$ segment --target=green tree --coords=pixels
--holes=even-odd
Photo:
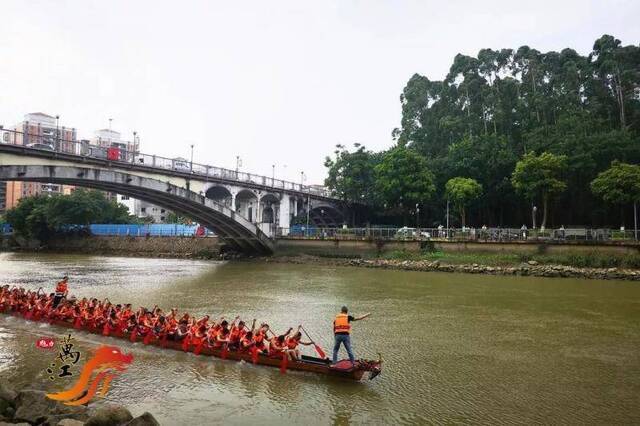
[[[15,233],[26,238],[34,238],[45,242],[50,236],[51,232],[46,219],[46,208],[48,201],[48,197],[40,195],[41,196],[23,197],[15,207],[6,211],[5,216],[6,220],[12,227]]]
[[[462,177],[455,177],[446,182],[445,189],[446,198],[452,201],[455,209],[457,210],[461,217],[461,223],[463,227],[466,226],[466,206],[471,202],[479,198],[482,193],[482,186],[474,179]]]
[[[610,168],[600,173],[591,183],[591,188],[594,194],[606,202],[612,204],[621,205],[630,204],[634,204],[634,215],[635,215],[638,201],[640,203],[640,166],[625,163],[613,162]]]
[[[325,181],[325,185],[333,191],[337,197],[346,202],[353,203],[371,203],[374,199],[373,195],[374,181],[374,168],[377,162],[377,156],[366,149],[365,146],[355,143],[355,151],[351,152],[346,149],[343,145],[336,145],[335,159],[326,156],[325,165],[328,169],[328,176]]]
[[[12,226],[18,235],[28,238],[35,238],[45,243],[54,234],[59,231],[66,225],[88,225],[92,223],[131,223],[135,221],[133,217],[128,214],[128,208],[106,198],[102,192],[78,189],[69,195],[58,195],[50,196],[42,195],[22,198],[17,206],[6,212],[6,219]]]
[[[375,187],[382,205],[386,205],[386,209],[396,210],[404,214],[414,208],[415,204],[421,204],[430,200],[435,191],[434,177],[427,164],[426,159],[413,150],[402,146],[398,146],[385,153],[380,162],[375,168]]]
[[[517,193],[532,201],[541,200],[543,205],[543,218],[541,226],[545,227],[547,222],[548,206],[550,201],[565,190],[567,186],[562,179],[562,175],[567,166],[567,156],[559,156],[546,152],[536,156],[533,152],[529,152],[518,162],[512,175],[511,181]]]

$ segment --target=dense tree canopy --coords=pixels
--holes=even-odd
[[[5,215],[6,221],[11,224],[17,234],[27,238],[35,238],[41,241],[46,241],[56,232],[60,230],[66,225],[87,225],[93,223],[130,223],[136,219],[129,215],[127,207],[106,199],[103,193],[97,191],[77,190],[68,195],[58,195],[50,196],[44,195],[22,198],[17,206],[7,211]]]
[[[569,224],[593,226],[612,225],[611,207],[592,194],[590,186],[592,180],[615,160],[633,164],[640,164],[640,45],[625,46],[613,36],[605,35],[594,42],[592,51],[586,57],[569,48],[544,53],[528,46],[511,49],[482,49],[475,57],[459,54],[454,59],[448,74],[440,81],[416,74],[409,80],[400,97],[402,108],[401,126],[392,132],[398,147],[417,153],[433,174],[437,197],[432,198],[424,219],[429,226],[442,222],[446,203],[445,184],[451,178],[463,176],[475,179],[485,190],[477,203],[478,214],[473,217],[479,223],[507,226],[528,222],[531,205],[512,184],[511,177],[518,161],[530,153],[538,157],[543,153],[566,157],[564,179],[566,190],[557,195],[557,206],[548,219],[549,225]],[[328,163],[330,178],[326,183],[336,190],[341,172],[333,163]],[[366,197],[388,205],[393,204],[387,195],[366,193]],[[356,172],[366,187],[371,180],[371,167]],[[364,150],[369,158],[376,158],[376,154]],[[359,179],[352,174],[351,181]]]

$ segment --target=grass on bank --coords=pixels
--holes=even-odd
[[[604,254],[596,252],[584,253],[556,254],[552,255],[546,254],[489,253],[479,252],[470,253],[466,252],[453,252],[431,251],[414,252],[404,251],[394,251],[382,254],[379,258],[394,260],[413,260],[438,261],[449,264],[476,264],[491,266],[513,266],[533,260],[541,264],[550,264],[577,267],[602,268],[619,268],[640,269],[640,254],[632,254],[620,255]]]

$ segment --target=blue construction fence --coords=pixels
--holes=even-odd
[[[59,230],[66,233],[87,234],[102,236],[211,236],[215,234],[206,228],[198,225],[167,224],[92,224],[87,226],[81,225],[66,225]],[[9,235],[14,232],[10,224],[2,223],[0,226],[0,235]]]
[[[93,224],[88,227],[89,231],[92,235],[105,236],[202,236],[213,235],[213,233],[204,227],[197,225],[169,224],[148,224],[144,225],[126,224]]]

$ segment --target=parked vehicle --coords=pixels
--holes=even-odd
[[[418,237],[418,232],[416,228],[402,227],[396,233],[394,237],[396,239],[413,239]],[[424,231],[420,231],[420,238],[431,238],[431,233]]]
[[[54,147],[52,145],[41,143],[32,143],[25,145],[29,148],[37,149],[42,150],[50,151],[54,151]]]

